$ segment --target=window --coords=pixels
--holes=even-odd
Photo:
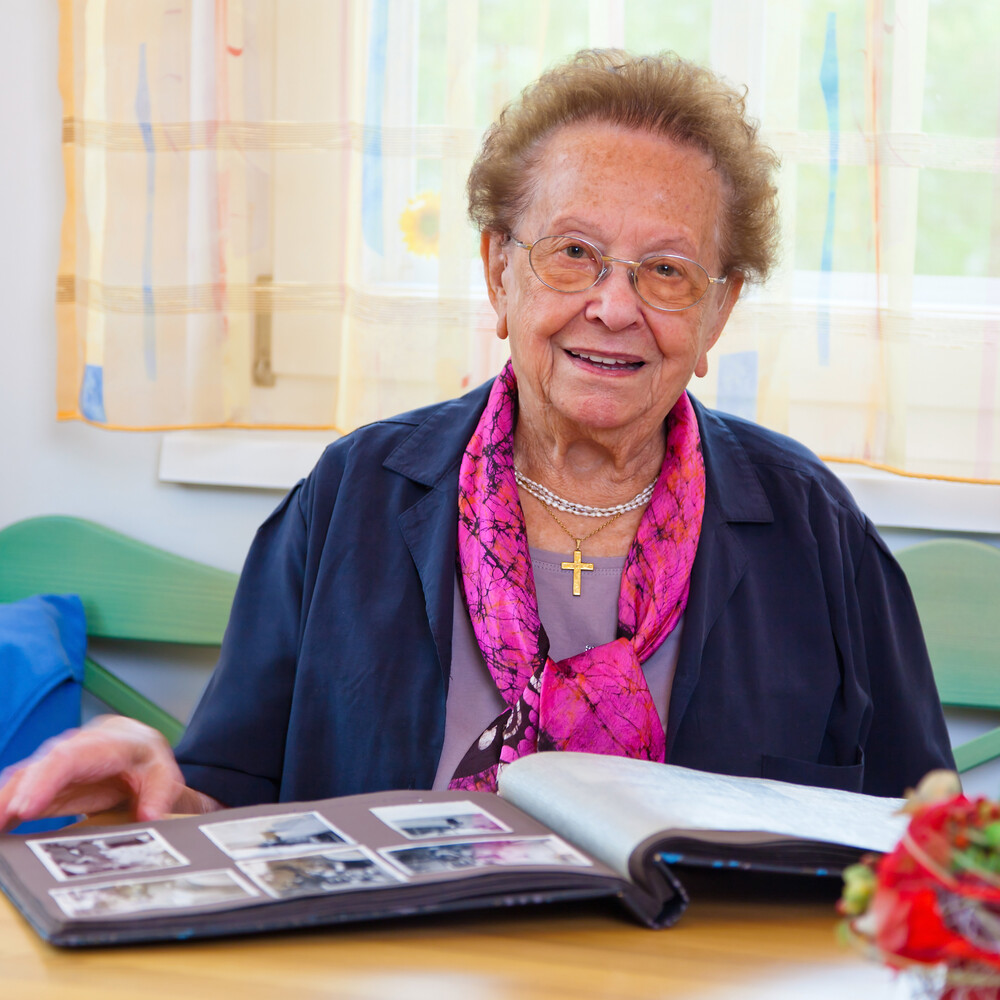
[[[747,86],[749,107],[780,154],[785,257],[777,275],[736,309],[699,397],[796,436],[825,456],[954,478],[1000,480],[1000,258],[996,235],[1000,9],[966,0],[805,0],[797,2],[598,0],[374,0],[333,4],[325,0],[198,0],[166,11],[121,0],[61,0],[68,206],[59,296],[61,416],[117,427],[323,427],[344,430],[383,415],[458,393],[494,373],[503,361],[479,272],[477,236],[465,220],[464,180],[482,131],[505,101],[552,62],[585,45],[618,45],[649,51],[671,47]]]

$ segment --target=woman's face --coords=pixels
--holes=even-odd
[[[484,234],[482,248],[491,300],[498,315],[498,336],[509,337],[522,417],[545,420],[554,429],[578,433],[620,431],[641,437],[661,433],[662,422],[693,374],[707,374],[707,353],[719,336],[740,290],[739,275],[722,285],[712,285],[700,303],[680,312],[659,311],[641,300],[629,278],[627,265],[613,263],[611,273],[588,291],[565,293],[548,288],[531,271],[527,251],[497,234]],[[590,241],[605,255],[637,261],[659,251],[697,260],[714,277],[721,275],[716,234],[723,205],[720,181],[707,155],[694,148],[677,144],[667,138],[604,123],[585,123],[564,127],[547,139],[530,185],[531,200],[513,235],[529,244],[545,236],[566,234]]]

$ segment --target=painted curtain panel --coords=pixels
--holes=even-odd
[[[64,152],[67,196],[57,293],[59,416],[109,428],[312,427],[342,431],[410,407],[452,396],[496,373],[504,359],[480,273],[477,236],[465,219],[464,181],[483,130],[507,100],[548,65],[582,47],[597,45],[651,52],[671,48],[747,86],[749,107],[780,156],[784,255],[774,278],[737,305],[707,379],[692,388],[704,401],[789,433],[826,457],[873,464],[916,475],[999,481],[1000,470],[1000,5],[974,0],[578,0],[60,0]]]

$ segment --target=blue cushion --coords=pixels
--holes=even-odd
[[[82,601],[76,595],[44,595],[0,605],[0,770],[29,756],[47,739],[80,723],[81,690],[86,646],[86,622]],[[55,828],[66,820],[46,820],[22,825],[16,830],[20,833]]]

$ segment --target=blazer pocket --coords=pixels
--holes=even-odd
[[[761,755],[761,777],[801,784],[857,792],[862,791],[864,772],[864,759],[863,752],[859,746],[857,753],[857,763],[845,766],[820,764],[795,758],[769,755]]]

